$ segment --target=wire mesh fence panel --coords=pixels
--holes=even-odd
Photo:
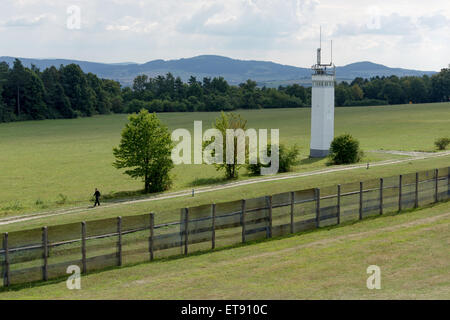
[[[268,212],[267,201],[266,197],[255,198],[246,200],[245,227],[245,237],[246,241],[259,240],[267,237],[269,229]]]
[[[444,201],[450,198],[450,171],[448,167],[444,168],[439,169],[438,174],[438,201]]]
[[[435,202],[435,170],[427,170],[425,171],[419,172],[419,206],[422,206],[430,204]]]
[[[379,190],[380,184],[380,180],[381,179],[378,178],[374,179],[364,180],[363,183],[364,190]]]
[[[39,281],[43,280],[43,267],[41,266],[36,266],[34,267],[28,267],[24,268],[16,269],[11,268],[10,275],[10,285],[20,284],[32,282]]]
[[[86,266],[88,272],[108,267],[119,265],[118,244],[118,218],[111,218],[109,219],[90,221],[86,222]]]
[[[115,253],[111,253],[109,254],[104,254],[97,256],[90,257],[86,259],[87,269],[88,273],[96,270],[100,270],[111,267],[117,266],[118,264],[117,254]]]
[[[44,261],[43,256],[44,252],[43,241],[43,233],[41,228],[35,229],[12,232],[8,234],[8,250],[9,260],[10,280],[10,284],[16,284],[42,280],[43,278],[43,267]]]
[[[323,227],[337,224],[337,216],[338,212],[337,201],[337,186],[332,186],[330,187],[320,188],[320,214],[319,212],[320,227]]]
[[[212,205],[209,204],[200,206],[188,208],[188,233],[189,253],[198,251],[211,249],[212,245],[212,237],[213,233],[212,229],[213,225],[213,216]]]
[[[313,189],[294,191],[294,223],[293,230],[295,233],[312,229],[316,227],[316,213],[315,190]]]
[[[241,200],[229,202],[216,204],[216,247],[221,247],[236,244],[242,242],[242,229],[241,222],[242,202]]]
[[[150,235],[150,214],[143,214],[145,215],[126,216],[122,218],[122,223],[121,227],[122,231],[122,264],[126,265],[150,260],[150,243],[149,239]]]
[[[380,214],[380,179],[372,179],[363,182],[362,205],[362,218]]]
[[[398,211],[399,207],[399,180],[400,180],[399,176],[394,176],[392,177],[383,178],[383,213],[392,212]]]
[[[43,234],[42,229],[35,229],[12,232],[8,234],[8,249],[9,271],[9,283],[13,285],[23,283],[37,281],[43,279],[43,240]]]
[[[278,236],[290,233],[291,217],[291,192],[276,194],[272,196],[272,236]]]
[[[341,200],[340,219],[341,223],[344,222],[358,220],[359,218],[359,203],[360,197],[359,193],[360,185],[359,183],[349,183],[341,185]]]
[[[363,192],[362,211],[362,216],[363,218],[380,214],[380,194],[379,189],[373,190],[374,189],[370,189],[368,190]]]
[[[180,255],[184,253],[184,239],[183,234],[184,230],[182,225],[180,221],[184,218],[182,214],[180,209],[176,210],[172,210],[168,212],[159,213],[155,214],[155,221],[153,245],[154,255],[155,259],[163,258]],[[169,215],[173,216],[178,215],[179,221],[170,223],[165,223],[165,215]]]
[[[3,244],[3,240],[4,239],[0,239],[0,244],[2,244],[2,246],[0,248],[0,286],[1,288],[4,284],[5,272],[6,271],[5,266],[5,253]],[[2,237],[3,238],[3,235],[1,235]]]
[[[414,208],[415,207],[416,197],[416,173],[410,173],[412,174],[408,174],[402,175],[402,187],[401,204],[401,208],[402,210]]]
[[[77,265],[82,271],[82,240],[81,242],[82,232],[81,223],[70,223],[72,224],[53,226],[48,227],[48,278],[55,278],[67,275],[67,268],[72,265]]]

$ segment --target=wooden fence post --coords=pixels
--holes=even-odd
[[[43,280],[46,281],[48,280],[48,230],[47,226],[46,226],[42,228],[42,235],[43,255],[44,263],[43,268]]]
[[[215,249],[215,234],[216,216],[216,203],[212,204],[212,249]]]
[[[118,262],[118,266],[122,266],[122,217],[119,216],[117,219],[117,223],[118,241],[117,252]]]
[[[379,194],[380,200],[380,215],[384,214],[383,213],[383,193],[384,183],[384,179],[382,178],[380,178],[380,196]]]
[[[5,267],[5,271],[3,281],[5,287],[8,287],[10,284],[10,271],[9,254],[8,235],[7,231],[5,234],[4,232],[3,244],[5,259],[4,263]]]
[[[419,204],[419,174],[420,173],[416,172],[415,179],[415,201],[414,208],[418,208]]]
[[[150,230],[149,243],[149,247],[150,261],[153,261],[154,257],[154,213],[150,213],[149,216],[150,220],[150,224],[149,228]]]
[[[295,199],[295,192],[291,192],[291,198],[290,215],[290,232],[291,234],[294,233],[294,217]]]
[[[439,199],[438,198],[438,180],[439,170],[437,169],[435,169],[435,202],[437,203]]]
[[[316,228],[319,228],[320,224],[320,188],[316,188],[315,190],[316,210]]]
[[[84,220],[81,224],[82,228],[82,247],[81,245],[82,251],[82,258],[83,274],[86,274],[87,272],[87,268],[86,249],[86,223]]]
[[[399,189],[398,206],[398,210],[399,212],[402,211],[402,186],[403,176],[401,175],[399,175]]]
[[[363,182],[360,182],[359,203],[359,220],[362,220],[363,218]]]
[[[188,253],[188,231],[189,213],[189,209],[187,208],[184,209],[185,219],[184,217],[185,226],[184,235],[185,233],[184,254],[187,255]]]
[[[246,232],[245,219],[246,205],[246,201],[244,198],[241,202],[241,217],[242,235],[242,243],[245,243],[246,241]]]
[[[271,238],[272,236],[272,196],[268,196],[268,210],[269,220],[268,233],[268,237]]]
[[[340,224],[341,208],[341,184],[337,185],[337,224]]]

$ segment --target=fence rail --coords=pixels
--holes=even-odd
[[[295,191],[256,198],[180,209],[180,220],[156,225],[154,213],[46,227],[3,234],[0,252],[0,264],[4,287],[11,285],[55,278],[66,275],[67,266],[78,265],[84,273],[113,266],[119,266],[171,256],[185,254],[201,250],[213,249],[233,244],[299,232],[352,220],[360,220],[369,216],[418,207],[440,201],[447,201],[450,197],[450,168],[443,168],[410,174],[345,184],[336,186]]]

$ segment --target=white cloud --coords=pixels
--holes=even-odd
[[[443,15],[439,13],[437,14],[422,16],[418,19],[418,23],[422,26],[430,29],[447,28],[450,26],[450,19]]]
[[[0,23],[0,51],[5,55],[28,57],[56,57],[107,62],[133,61],[144,62],[155,59],[171,59],[204,54],[218,54],[240,59],[267,60],[304,67],[313,64],[321,24],[324,47],[334,38],[334,60],[339,65],[364,60],[369,60],[391,66],[437,70],[449,63],[450,41],[450,4],[448,0],[397,0],[380,0],[368,7],[369,1],[353,0],[340,1],[330,0],[111,0],[1,0]],[[66,25],[67,15],[66,8],[72,4],[81,7],[81,30],[67,30]],[[329,49],[324,48],[324,56],[328,53]]]
[[[367,22],[357,23],[351,22],[343,24],[338,24],[333,36],[342,36],[351,35],[349,36],[368,34],[382,34],[387,36],[406,35],[417,32],[417,26],[411,17],[406,16],[402,16],[396,13],[385,16],[376,16],[372,18],[368,17]]]
[[[44,14],[37,16],[18,16],[12,17],[4,21],[0,21],[0,25],[4,27],[27,27],[38,26],[48,21],[48,16]]]
[[[134,17],[127,16],[120,19],[115,23],[107,25],[105,28],[108,31],[127,31],[137,33],[149,33],[157,29],[159,24],[156,22],[146,22]]]
[[[316,2],[309,0],[290,0],[286,1],[260,0],[229,0],[225,2],[214,2],[204,6],[190,16],[182,20],[177,26],[179,31],[185,33],[194,33],[223,36],[242,37],[284,37],[296,32],[302,27],[301,21],[307,10],[310,14],[314,9]]]

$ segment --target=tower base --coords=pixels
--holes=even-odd
[[[322,150],[314,149],[310,149],[310,157],[313,158],[323,158],[329,155],[329,150]]]

